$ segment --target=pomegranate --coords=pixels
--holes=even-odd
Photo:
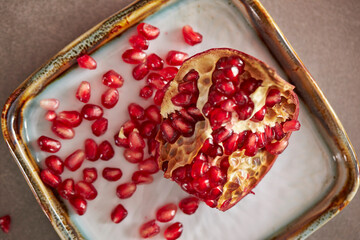
[[[292,131],[299,130],[300,125],[297,120],[299,112],[299,100],[293,91],[294,86],[281,79],[277,74],[264,63],[244,53],[230,49],[211,49],[205,52],[197,54],[184,62],[176,76],[166,91],[161,107],[161,114],[163,118],[156,138],[160,143],[158,160],[160,169],[164,169],[164,177],[169,178],[178,183],[182,189],[204,201],[208,206],[225,211],[233,206],[253,189],[270,169],[278,155],[284,151],[288,143]]]

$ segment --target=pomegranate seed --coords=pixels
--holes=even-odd
[[[122,204],[118,204],[113,210],[111,213],[111,220],[115,223],[119,223],[126,217],[128,213],[127,211]]]
[[[165,95],[165,92],[162,88],[161,90],[157,90],[154,97],[154,103],[159,106],[162,104],[163,99]]]
[[[165,239],[168,240],[174,240],[178,239],[181,235],[183,231],[183,226],[180,222],[176,222],[174,223],[165,229],[164,234]]]
[[[202,42],[202,35],[199,33],[194,31],[192,27],[188,25],[185,25],[182,29],[182,31],[185,42],[192,46],[193,46]]]
[[[230,165],[229,162],[228,157],[225,157],[221,160],[220,165],[220,169],[223,171],[221,172],[225,172],[226,173]]]
[[[190,115],[186,109],[182,108],[183,109],[180,109],[179,113],[186,121],[191,123],[193,124],[197,122],[198,121],[194,119],[193,116]]]
[[[182,199],[179,203],[179,207],[185,214],[190,215],[194,214],[198,208],[199,204],[199,199],[195,197],[189,197]]]
[[[268,142],[268,143],[272,141],[275,137],[275,133],[273,129],[271,127],[267,126],[265,128],[265,134],[266,142]]]
[[[178,90],[179,92],[196,93],[198,92],[197,83],[194,81],[186,81],[188,82],[183,82],[178,85]]]
[[[149,72],[149,69],[146,63],[141,63],[139,64],[133,68],[132,74],[135,80],[140,80],[144,78]]]
[[[137,150],[144,149],[145,147],[145,143],[142,137],[138,131],[134,131],[130,133],[128,138],[129,142],[129,146],[131,150]]]
[[[77,150],[71,154],[65,159],[64,164],[70,171],[75,171],[80,168],[85,158],[85,154],[84,151],[80,150]]]
[[[179,70],[175,67],[166,67],[164,68],[158,72],[167,82],[173,80],[176,75],[178,71]]]
[[[129,38],[129,42],[132,47],[139,50],[147,50],[149,45],[149,43],[147,39],[144,36],[140,35],[134,35]]]
[[[209,170],[208,174],[209,176],[210,183],[213,187],[223,183],[223,180],[224,182],[226,176],[224,176],[224,175],[220,169],[221,168],[215,167],[217,166],[212,166]]]
[[[136,184],[131,182],[130,183],[126,183],[122,184],[117,187],[116,192],[117,196],[121,199],[125,199],[129,198],[133,195],[136,190]]]
[[[95,161],[99,159],[99,156],[98,147],[96,143],[93,139],[86,139],[85,142],[85,155],[86,159],[90,160],[91,161]]]
[[[153,39],[157,38],[160,33],[160,29],[152,25],[145,23],[141,23],[137,26],[137,30],[139,34],[143,36],[147,39],[149,40],[153,40]]]
[[[204,201],[209,207],[214,208],[217,206],[217,201],[215,200],[207,199]]]
[[[157,125],[151,121],[147,120],[142,123],[140,127],[140,132],[141,136],[148,139],[155,136],[157,132]]]
[[[145,115],[147,119],[155,123],[160,123],[161,121],[160,109],[156,106],[155,105],[151,105],[145,109]]]
[[[192,185],[194,189],[195,190],[199,193],[205,193],[210,187],[210,183],[209,179],[205,176],[204,176],[197,178],[192,181]]]
[[[55,153],[59,151],[61,147],[61,143],[58,141],[54,139],[44,136],[40,136],[38,140],[38,144],[41,150],[46,152]]]
[[[252,121],[257,122],[262,121],[264,119],[266,112],[266,106],[262,107],[259,111],[257,111],[251,119]]]
[[[174,66],[178,66],[182,65],[184,61],[188,58],[188,54],[178,51],[173,50],[169,51],[166,57],[166,63],[169,65]]]
[[[161,70],[163,67],[164,63],[163,59],[162,59],[157,55],[153,53],[149,55],[146,62],[149,69],[152,70]]]
[[[175,117],[172,122],[175,129],[179,131],[183,136],[188,137],[192,136],[194,132],[195,128],[196,127],[192,124],[186,121],[184,118],[180,117]]]
[[[70,198],[69,202],[77,213],[77,214],[81,216],[81,215],[85,214],[87,208],[87,204],[86,200],[79,196],[75,196],[77,197]]]
[[[288,144],[288,141],[284,140],[280,141],[278,141],[273,143],[267,144],[265,147],[268,152],[274,155],[278,155],[282,153],[286,148]]]
[[[5,216],[0,217],[0,227],[4,233],[9,233],[10,230],[11,218],[9,215],[5,215]]]
[[[62,182],[61,177],[54,173],[51,170],[47,169],[46,169],[41,171],[40,176],[43,182],[47,185],[51,187],[56,188]]]
[[[139,161],[138,168],[139,170],[145,172],[152,174],[153,174],[159,171],[159,167],[157,162],[154,157],[150,157],[146,159],[140,162]]]
[[[174,105],[184,107],[190,105],[192,103],[192,99],[193,95],[189,93],[185,92],[181,92],[171,98],[171,100]]]
[[[249,100],[249,98],[244,92],[240,90],[240,91],[235,94],[234,97],[235,102],[240,106],[243,106],[247,104]]]
[[[56,119],[57,116],[55,111],[50,110],[48,111],[47,111],[45,115],[45,119],[48,121],[54,121],[52,120]]]
[[[108,109],[113,108],[117,103],[119,99],[119,92],[114,88],[109,88],[102,94],[101,98],[101,102],[104,107]]]
[[[273,127],[275,135],[275,139],[277,140],[281,140],[285,135],[284,131],[283,130],[282,125],[278,123],[276,123],[274,127]]]
[[[236,111],[238,115],[239,120],[245,120],[249,118],[251,117],[249,116],[251,116],[254,109],[254,105],[252,101],[251,102],[250,98],[248,104],[242,106],[237,109],[236,110]]]
[[[188,113],[195,119],[199,121],[205,120],[204,119],[204,118],[201,112],[198,108],[194,107],[189,107],[187,110]]]
[[[261,149],[261,148],[265,147],[266,143],[266,137],[264,132],[260,133],[262,132],[257,132],[256,134],[258,139],[257,146],[257,148]]]
[[[124,80],[122,76],[118,73],[113,70],[110,70],[104,74],[102,79],[102,83],[107,86],[111,88],[119,88],[123,86]]]
[[[145,53],[140,50],[136,49],[129,49],[125,51],[122,56],[123,61],[130,64],[138,64],[142,63],[145,59],[146,57],[146,53]]]
[[[217,92],[218,90],[221,94],[222,93],[227,96],[232,96],[236,91],[235,87],[233,83],[234,82],[228,81],[220,81],[215,85]]]
[[[210,123],[212,128],[217,128],[230,121],[231,119],[231,112],[227,112],[219,108],[215,109],[210,113]]]
[[[137,163],[143,160],[143,156],[144,154],[142,148],[141,150],[137,150],[125,149],[124,154],[125,159],[131,163]]]
[[[243,92],[244,90],[244,93],[249,95],[255,91],[262,83],[262,80],[257,80],[252,78],[247,80],[246,80],[242,82],[240,87]]]
[[[208,101],[214,105],[215,106],[219,105],[220,103],[228,99],[228,97],[216,91],[210,91]]]
[[[160,128],[162,135],[162,136],[164,139],[166,141],[170,143],[174,143],[177,139],[179,137],[179,133],[173,128],[169,119],[166,119],[161,123]]]
[[[120,131],[119,134],[117,134],[114,136],[115,144],[116,145],[120,147],[129,148],[129,142],[127,137],[123,136],[123,135]]]
[[[215,183],[211,182],[210,185],[214,187],[210,190],[208,197],[209,200],[214,200],[218,198],[222,194],[223,190],[222,191],[222,186],[215,186],[219,183],[213,182]],[[221,170],[220,171],[221,173]]]
[[[90,83],[86,81],[82,81],[79,86],[76,92],[76,98],[81,102],[86,103],[90,100],[91,92],[91,88]]]
[[[191,176],[194,178],[202,177],[209,169],[209,163],[200,160],[196,160],[193,164],[191,170]]]
[[[100,143],[98,148],[100,159],[105,161],[109,160],[114,156],[114,152],[113,148],[110,143],[106,140]]]
[[[137,171],[133,173],[132,177],[132,181],[136,184],[148,184],[153,182],[153,178],[149,173],[142,171]]]
[[[178,167],[180,168],[176,168],[172,173],[172,176],[173,180],[177,181],[181,181],[181,180],[185,179],[186,175],[186,167]]]
[[[147,83],[151,86],[157,89],[163,89],[166,85],[168,83],[159,73],[155,73],[153,72],[149,74],[147,78]]]
[[[59,137],[63,139],[72,139],[75,135],[75,133],[73,129],[67,126],[60,122],[56,121],[54,121],[52,125],[52,126],[51,130]]]
[[[277,89],[270,89],[268,93],[266,99],[265,105],[268,107],[272,107],[276,104],[281,102],[281,94],[279,90]]]
[[[59,100],[55,99],[44,99],[40,100],[40,107],[46,110],[50,110],[54,111],[58,108],[60,104]]]
[[[143,107],[142,107],[139,105],[135,103],[131,103],[128,107],[128,111],[131,118],[138,120],[140,120],[144,119],[144,111]]]
[[[151,221],[145,223],[141,225],[140,229],[139,230],[140,236],[143,238],[151,238],[158,234],[160,231],[160,227],[156,224],[155,220],[151,220]]]
[[[80,125],[82,121],[82,118],[79,112],[75,111],[61,111],[57,116],[56,121],[60,122],[65,125],[71,128],[74,127],[76,127]]]
[[[92,70],[96,69],[97,65],[96,61],[90,56],[88,55],[84,55],[78,58],[77,59],[77,60],[79,67]]]
[[[93,183],[97,178],[97,172],[96,168],[85,168],[83,171],[83,180],[88,183]]]
[[[245,153],[246,156],[253,156],[257,153],[258,149],[257,146],[258,138],[256,134],[254,133],[250,133],[247,137],[244,143]]]
[[[134,129],[135,127],[136,129],[136,123],[134,121],[130,120],[127,121],[123,124],[121,128],[123,132],[123,133],[125,136],[129,136],[129,135]]]
[[[84,199],[91,200],[95,199],[97,196],[97,192],[94,186],[90,183],[88,183],[84,181],[79,181],[79,182],[75,184],[75,193],[80,196],[84,198]]]
[[[69,199],[75,195],[75,184],[73,179],[66,179],[59,185],[58,189],[58,193],[65,199]]]
[[[82,109],[81,112],[82,117],[87,120],[94,120],[102,117],[103,113],[103,109],[100,106],[92,104],[85,104]]]
[[[146,99],[150,98],[153,94],[153,89],[149,86],[147,85],[143,87],[140,91],[139,96]]]
[[[122,176],[122,171],[118,168],[114,168],[106,167],[105,169],[104,167],[102,174],[104,179],[108,180],[109,181],[115,181],[119,180]]]
[[[295,120],[289,120],[291,121],[286,121],[283,125],[283,129],[284,133],[295,131],[298,131],[299,130],[301,125],[300,125],[299,121]]]
[[[108,120],[105,118],[102,117],[93,122],[93,124],[91,126],[92,132],[95,136],[99,136],[103,135],[106,131],[108,127]]]
[[[232,99],[228,99],[220,103],[220,108],[224,110],[224,111],[231,112],[235,111],[237,105],[236,104]]]
[[[176,204],[170,203],[168,204],[167,204],[158,209],[156,213],[156,219],[160,222],[168,222],[172,220],[175,216],[177,211],[177,207]]]
[[[219,143],[223,142],[229,138],[232,134],[233,131],[230,129],[223,127],[213,131],[212,135],[215,143]]]
[[[50,170],[55,174],[59,175],[63,173],[64,167],[63,161],[57,156],[55,155],[49,155],[45,160],[45,164],[49,170]]]
[[[223,142],[224,150],[225,150],[225,154],[229,155],[233,153],[236,149],[237,150],[239,142],[239,135],[235,133],[233,133],[228,139]]]
[[[152,138],[150,139],[148,139],[148,152],[151,156],[155,156],[158,151],[159,146],[159,142],[156,140]]]

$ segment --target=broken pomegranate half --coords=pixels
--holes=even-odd
[[[288,144],[289,138],[292,132],[299,129],[300,125],[297,120],[299,112],[299,99],[293,91],[294,87],[279,77],[274,70],[260,60],[239,51],[230,49],[211,49],[194,56],[185,61],[166,92],[161,107],[162,122],[156,138],[160,143],[158,163],[161,170],[163,168],[165,178],[169,178],[178,183],[183,190],[198,197],[211,207],[224,211],[228,210],[253,189],[270,169],[278,155],[284,151]]]

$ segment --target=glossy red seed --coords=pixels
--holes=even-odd
[[[128,49],[122,54],[122,58],[124,62],[131,64],[139,64],[143,62],[146,58],[146,53],[143,52],[143,51],[136,49]]]
[[[258,139],[257,146],[257,148],[261,149],[261,148],[265,147],[266,143],[267,143],[266,141],[266,137],[264,132],[257,132],[256,134]]]
[[[223,94],[227,96],[232,96],[236,91],[236,89],[233,83],[234,82],[228,81],[219,81],[215,86],[216,90]]]
[[[265,138],[267,143],[269,143],[273,140],[275,136],[275,132],[274,132],[273,128],[272,128],[269,126],[265,126]]]
[[[128,214],[127,210],[126,210],[122,204],[118,204],[113,210],[111,213],[111,220],[115,223],[120,223]]]
[[[185,119],[181,117],[177,117],[172,120],[172,123],[175,129],[181,134],[186,137],[189,137],[193,135],[195,128],[194,124],[191,123],[185,120]]]
[[[172,173],[172,177],[174,181],[180,181],[184,179],[185,179],[186,175],[186,167],[178,167],[180,168],[176,168]]]
[[[0,217],[0,226],[1,230],[5,233],[9,233],[10,230],[11,218],[9,215],[5,215],[5,216]]]
[[[176,222],[166,228],[164,232],[164,236],[166,240],[174,240],[178,239],[181,235],[183,231],[183,226],[180,222]]]
[[[212,208],[215,208],[217,205],[217,201],[216,200],[208,199],[207,199],[203,202],[205,202],[205,204]]]
[[[140,162],[139,161],[138,168],[139,170],[145,172],[152,174],[153,174],[159,171],[159,167],[157,162],[154,157],[150,157],[146,159]]]
[[[113,168],[108,167],[104,168],[102,174],[103,178],[109,181],[116,181],[118,180],[122,177],[122,173],[121,169],[117,168]]]
[[[245,92],[244,93],[249,95],[253,93],[262,83],[262,80],[258,80],[251,78],[242,82],[240,86],[241,90]]]
[[[154,88],[159,89],[163,89],[166,85],[169,82],[163,78],[159,73],[158,73],[153,72],[149,74],[147,78],[147,83]]]
[[[128,107],[128,110],[129,114],[132,119],[140,120],[144,119],[144,111],[143,107],[142,107],[139,105],[135,103],[131,103]]]
[[[61,143],[57,140],[44,136],[40,136],[37,142],[41,150],[46,152],[55,153],[59,151],[61,147]]]
[[[54,173],[50,170],[48,169],[46,169],[41,171],[40,176],[43,182],[47,185],[54,188],[58,187],[62,180],[61,181],[61,177]]]
[[[235,100],[229,99],[226,100],[220,103],[220,108],[224,110],[224,111],[231,112],[235,111],[236,109],[237,104],[233,101]]]
[[[88,183],[93,183],[97,178],[97,172],[96,168],[84,168],[83,171],[83,180]]]
[[[277,89],[270,89],[268,93],[266,99],[265,105],[268,107],[272,107],[276,104],[281,102],[281,94],[279,90]]]
[[[106,86],[110,87],[111,88],[119,88],[123,86],[124,80],[122,76],[118,73],[113,70],[110,70],[104,74],[102,79],[102,83]]]
[[[136,190],[136,184],[132,182],[128,183],[126,183],[122,184],[117,187],[116,192],[117,196],[121,199],[125,199],[129,198],[133,195]]]
[[[78,58],[77,59],[77,60],[79,67],[92,70],[96,69],[97,65],[96,61],[91,56],[87,55],[84,55]]]
[[[102,117],[103,113],[103,109],[100,106],[92,104],[85,104],[82,109],[81,111],[81,115],[84,119],[89,120],[94,120]]]
[[[194,178],[202,177],[209,169],[210,167],[209,163],[200,160],[196,160],[193,164],[191,170],[191,177]]]
[[[219,108],[215,109],[210,113],[210,121],[211,127],[215,129],[216,128],[220,127],[225,124],[229,122],[231,119],[231,112],[227,112]]]
[[[198,208],[199,204],[199,199],[195,197],[189,197],[182,199],[179,203],[179,207],[185,214],[190,215],[194,214]]]
[[[194,81],[186,81],[188,82],[183,82],[178,85],[178,91],[181,92],[196,93],[198,92],[197,83]]]
[[[157,72],[168,82],[172,80],[173,80],[176,75],[178,71],[178,68],[174,67],[166,67]]]
[[[75,135],[75,134],[74,130],[70,127],[69,127],[62,123],[57,121],[54,121],[51,128],[52,132],[56,134],[59,137],[63,139],[72,139]]]
[[[230,165],[229,162],[228,157],[224,157],[221,161],[220,164],[220,168],[222,172],[226,173]]]
[[[283,141],[278,141],[273,143],[267,144],[265,147],[268,152],[274,155],[276,155],[280,154],[285,150],[288,145],[288,141],[286,140],[281,140]]]
[[[202,42],[202,40],[203,36],[199,33],[194,31],[192,27],[188,25],[185,25],[182,29],[183,36],[186,43],[192,46],[198,44]]]
[[[129,142],[129,148],[133,150],[137,150],[144,149],[145,147],[145,142],[143,138],[142,137],[139,132],[134,130],[134,131],[130,133],[128,138]]]
[[[153,178],[149,173],[142,171],[137,171],[133,173],[132,177],[132,181],[136,184],[148,184],[153,182]]]
[[[109,88],[102,94],[101,98],[101,102],[104,107],[108,109],[113,108],[117,103],[119,99],[119,92],[114,88]]]
[[[177,205],[172,203],[169,203],[159,208],[156,213],[156,220],[158,220],[160,222],[168,222],[172,220],[175,216],[177,211]]]
[[[145,109],[145,115],[147,119],[155,123],[160,123],[161,121],[160,109],[156,106],[155,105],[151,105]]]
[[[133,68],[132,75],[135,80],[140,80],[144,78],[149,72],[149,69],[146,63],[141,63],[139,64]]]
[[[114,134],[114,139],[115,145],[119,146],[120,147],[129,148],[129,142],[127,137],[123,136],[123,134],[116,134],[115,136]]]
[[[225,177],[221,170],[221,169],[215,166],[213,166],[209,169],[208,173],[211,187],[212,186],[213,187],[220,185],[218,184],[222,184],[226,176]]]
[[[245,140],[244,145],[245,151],[245,155],[248,156],[253,156],[257,153],[258,149],[257,145],[258,139],[257,135],[254,133],[250,133]]]
[[[50,170],[54,173],[58,175],[62,174],[64,169],[64,164],[63,162],[58,156],[54,155],[49,155],[45,160],[45,164],[49,170]]]
[[[217,199],[222,194],[223,190],[222,191],[222,186],[217,186],[217,183],[210,182],[212,183],[209,184],[213,187],[209,192],[209,193],[207,197],[208,199],[213,200]]]
[[[235,133],[233,133],[227,140],[223,142],[223,146],[224,148],[225,154],[229,155],[235,151],[236,150],[237,150],[239,142],[239,135]]]
[[[166,63],[169,65],[174,66],[178,66],[182,65],[183,62],[188,58],[188,54],[183,52],[172,50],[170,51],[169,51],[166,57]]]
[[[65,199],[69,199],[75,195],[75,185],[74,180],[69,178],[70,179],[66,179],[59,185],[57,190],[61,197],[63,197]]]
[[[67,157],[64,162],[65,167],[66,167],[71,171],[75,171],[79,168],[80,168],[85,158],[85,152],[79,149],[74,152]]]
[[[121,127],[122,130],[124,135],[126,136],[130,136],[129,135],[134,129],[135,127],[136,129],[136,123],[134,121],[130,120],[129,120],[125,122]]]
[[[137,163],[143,160],[143,156],[144,154],[142,148],[141,150],[137,150],[125,149],[124,154],[125,159],[131,163]]]
[[[164,63],[163,59],[162,59],[157,55],[153,53],[154,54],[150,54],[147,58],[146,63],[149,69],[152,70],[161,70],[163,67]]]
[[[157,125],[153,122],[149,120],[147,120],[142,123],[140,127],[140,133],[142,137],[146,138],[150,138],[155,137],[155,136],[157,132]]]
[[[69,127],[76,127],[80,125],[82,121],[82,118],[79,112],[75,111],[63,111],[59,113],[58,114],[56,120],[56,121],[60,122]]]
[[[232,134],[233,133],[232,129],[224,128],[226,127],[222,127],[218,129],[213,131],[212,134],[213,138],[215,143],[219,143],[223,142],[229,138]]]
[[[163,99],[165,95],[165,91],[163,89],[161,90],[157,90],[154,97],[154,103],[159,106],[162,104]]]
[[[91,94],[91,88],[90,83],[86,81],[82,81],[79,86],[76,92],[76,98],[81,102],[86,103],[90,100]]]
[[[102,117],[93,122],[91,126],[92,132],[95,136],[99,136],[104,135],[108,127],[108,120],[105,118]]]
[[[255,113],[251,119],[252,121],[257,122],[262,121],[264,119],[266,112],[266,106],[263,107]]]
[[[298,131],[299,130],[301,126],[299,122],[300,121],[294,120],[289,120],[291,121],[286,121],[283,125],[283,129],[284,133],[295,131]]]
[[[94,140],[92,139],[86,139],[84,145],[85,145],[84,150],[85,148],[85,155],[86,159],[90,160],[91,161],[95,161],[99,159],[99,155],[98,146]]]
[[[142,88],[141,89],[139,93],[139,96],[146,99],[150,98],[153,94],[153,90],[152,87],[151,87],[147,85]]]
[[[50,110],[48,111],[47,111],[44,118],[48,121],[52,121],[56,119],[57,116],[55,111]]]
[[[228,99],[228,97],[223,94],[216,91],[210,91],[208,101],[214,105],[212,106],[217,106],[222,102]]]
[[[160,33],[160,29],[152,25],[145,23],[141,23],[137,26],[137,30],[139,34],[143,36],[147,39],[149,40],[153,40],[153,39],[157,38]]]
[[[171,98],[172,103],[176,106],[184,107],[189,106],[192,102],[192,96],[194,96],[190,93],[185,92],[181,92]]]
[[[79,181],[79,182],[75,184],[75,194],[80,196],[88,200],[92,200],[96,198],[98,194],[97,191],[94,186],[90,183],[88,183],[84,181]]]
[[[204,193],[209,190],[210,186],[210,182],[208,178],[209,177],[203,176],[198,178],[197,178],[192,181],[192,185],[195,191],[197,191],[199,193]]]
[[[149,238],[153,237],[159,233],[160,231],[160,227],[156,224],[155,220],[151,220],[151,221],[145,223],[141,225],[140,229],[139,230],[140,236],[143,238]]]
[[[149,46],[149,42],[148,41],[144,36],[140,35],[134,35],[129,38],[129,42],[132,47],[136,49],[143,50],[147,50]]]
[[[50,110],[54,111],[58,108],[60,104],[59,100],[53,98],[51,99],[44,99],[40,100],[40,107],[46,110]]]
[[[179,133],[173,128],[171,123],[169,119],[167,119],[163,121],[160,126],[161,133],[164,140],[170,143],[174,143],[178,138],[179,137]]]
[[[77,197],[70,198],[69,202],[77,213],[80,216],[85,214],[87,208],[87,204],[86,200],[79,196],[75,196]]]
[[[159,144],[159,142],[153,138],[149,138],[151,139],[148,139],[148,143],[147,144],[148,148],[148,152],[151,156],[155,157],[158,152]]]
[[[111,144],[106,140],[100,143],[98,148],[100,159],[106,161],[110,160],[114,155],[114,150]]]
[[[277,140],[281,140],[285,135],[284,131],[283,130],[282,125],[280,123],[276,123],[274,127],[273,127],[275,135],[275,139]]]
[[[239,106],[243,106],[247,104],[249,100],[248,94],[247,96],[243,91],[239,91],[233,96],[235,97],[233,97],[235,101]]]
[[[247,104],[240,107],[236,109],[236,111],[238,115],[239,120],[245,120],[251,117],[252,114],[254,109],[254,105],[252,101],[250,99],[249,102]]]

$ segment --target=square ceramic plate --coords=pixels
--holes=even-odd
[[[129,180],[135,167],[123,160],[122,149],[116,148],[115,157],[109,161],[86,162],[76,173],[65,172],[61,178],[72,177],[79,180],[83,168],[94,166],[100,171],[105,167],[120,167],[124,174],[118,182],[110,183],[99,178],[94,184],[99,194],[96,199],[88,203],[88,209],[85,215],[78,217],[67,203],[43,184],[39,177],[39,171],[47,154],[39,151],[35,141],[41,135],[55,136],[50,130],[50,124],[43,119],[45,111],[38,107],[41,99],[53,97],[61,100],[60,110],[80,110],[82,105],[75,101],[75,90],[81,81],[89,81],[92,86],[92,100],[94,104],[105,89],[100,80],[102,75],[110,69],[120,72],[126,80],[120,91],[120,101],[114,110],[104,112],[109,121],[109,129],[104,136],[96,138],[97,142],[112,138],[126,119],[127,105],[132,102],[142,102],[146,106],[151,103],[140,99],[137,94],[145,81],[131,81],[132,66],[121,62],[121,54],[129,48],[128,39],[136,31],[133,26],[143,20],[160,28],[161,34],[158,39],[151,42],[148,53],[155,52],[164,57],[168,50],[174,49],[193,54],[213,47],[228,47],[240,50],[261,59],[277,70],[280,75],[294,84],[301,101],[300,119],[302,130],[293,134],[288,148],[277,160],[272,169],[254,190],[255,195],[248,196],[227,212],[223,213],[202,205],[194,216],[188,216],[179,212],[175,220],[184,223],[183,239],[241,239],[304,238],[337,214],[353,197],[357,190],[359,182],[359,170],[358,163],[350,142],[341,124],[322,93],[281,32],[259,1],[255,0],[181,0],[142,0],[135,3],[99,24],[77,39],[61,51],[39,70],[29,77],[10,97],[5,106],[2,116],[2,131],[11,151],[35,196],[57,232],[62,239],[139,239],[137,231],[139,225],[154,216],[155,208],[165,203],[177,201],[186,194],[176,185],[157,174],[153,184],[139,187],[132,199],[119,201],[115,195],[116,186]],[[73,140],[63,141],[63,148],[56,154],[64,158],[82,145],[91,124],[86,122],[76,129],[76,136]],[[204,42],[191,48],[181,41],[181,27],[187,23],[204,35]],[[120,202],[129,210],[129,216],[119,225],[113,224],[109,216],[113,207]],[[77,68],[76,58],[85,52],[92,55],[99,67],[93,71]]]

